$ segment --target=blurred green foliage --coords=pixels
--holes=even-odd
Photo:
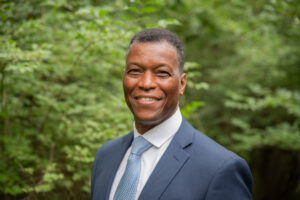
[[[300,26],[300,2],[296,0],[245,1],[233,0],[167,0],[163,1],[153,0],[108,1],[104,0],[18,0],[14,1],[0,0],[0,199],[85,199],[89,198],[91,168],[96,150],[106,141],[125,134],[132,129],[132,117],[124,101],[122,87],[122,77],[127,47],[130,39],[135,33],[145,28],[160,27],[173,31],[182,39],[185,49],[185,69],[188,79],[188,86],[181,102],[182,114],[197,128],[222,144],[240,154],[249,162],[255,180],[254,199],[298,199],[300,195]]]

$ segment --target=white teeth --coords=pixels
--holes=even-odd
[[[141,97],[140,96],[139,100],[146,101],[152,101],[157,100],[155,98]]]

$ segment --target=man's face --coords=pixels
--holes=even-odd
[[[124,93],[127,104],[134,116],[136,126],[139,132],[143,133],[167,119],[174,113],[175,113],[178,106],[179,98],[183,94],[186,83],[186,75],[183,73],[181,74],[178,66],[177,59],[176,49],[167,42],[154,42],[136,43],[131,46],[128,53],[123,83]]]

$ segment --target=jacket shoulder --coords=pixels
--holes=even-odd
[[[194,144],[196,148],[198,148],[202,149],[202,151],[206,152],[213,156],[216,156],[222,160],[221,158],[225,158],[223,159],[230,158],[235,158],[239,157],[238,155],[226,148],[220,144],[203,133],[195,129],[194,130]]]
[[[121,137],[111,140],[108,141],[101,145],[101,146],[97,151],[95,157],[95,162],[98,161],[99,161],[99,159],[105,160],[106,159],[109,157],[111,152],[112,152],[118,147],[123,146],[121,145],[125,143],[123,142],[130,140],[130,138],[132,134],[132,132],[129,133]]]
[[[247,166],[245,160],[236,154],[215,141],[206,135],[197,130],[193,127],[186,121],[184,122],[187,123],[186,128],[186,134],[193,138],[192,141],[191,145],[187,146],[185,149],[190,155],[192,159],[194,164],[197,165],[197,163],[202,166],[204,165],[206,169],[210,169],[212,173],[216,172],[216,171],[227,163],[233,161],[231,162],[239,161],[243,163]]]

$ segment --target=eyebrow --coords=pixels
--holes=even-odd
[[[139,67],[143,68],[143,66],[135,62],[130,62],[132,63],[128,63],[126,66],[126,67],[131,65],[135,65]],[[168,67],[168,65],[164,64],[159,64],[156,66],[153,67],[155,68],[164,67]]]
[[[131,62],[131,63],[126,64],[126,66],[132,65],[136,65],[137,66],[142,67],[142,66],[135,62]]]

